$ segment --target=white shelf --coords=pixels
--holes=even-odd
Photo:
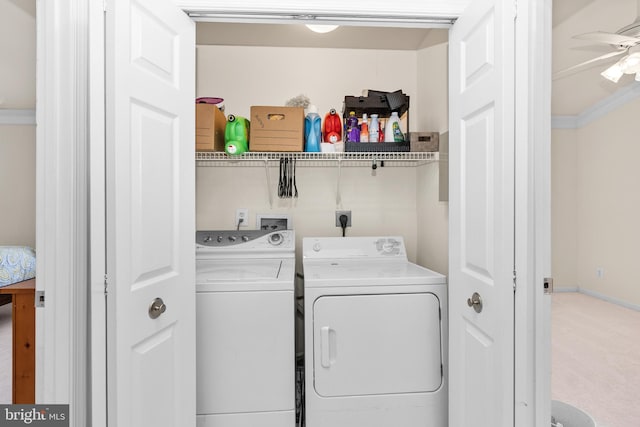
[[[270,163],[279,163],[280,159],[293,159],[300,162],[297,166],[335,166],[336,162],[344,166],[371,166],[375,160],[378,164],[384,160],[384,166],[416,166],[439,161],[439,152],[353,152],[331,153],[285,152],[249,152],[236,156],[230,156],[223,152],[196,152],[197,166],[263,166]]]

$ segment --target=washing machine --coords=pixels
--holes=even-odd
[[[295,236],[293,230],[280,230],[273,232],[255,230],[251,231],[197,231],[196,236],[196,355],[197,371],[196,418],[198,427],[295,427],[295,368],[294,323]]]
[[[409,262],[402,237],[339,237],[335,238],[303,238],[305,336],[305,397],[306,427],[351,427],[355,426],[378,427],[447,427],[447,292],[445,276]]]

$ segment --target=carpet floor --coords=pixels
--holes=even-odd
[[[552,297],[552,399],[563,401],[583,410],[594,418],[598,427],[640,427],[640,312],[629,309],[580,293],[555,293]]]

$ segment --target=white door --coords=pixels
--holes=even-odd
[[[514,246],[514,21],[515,4],[513,0],[474,0],[450,30],[450,107],[450,209],[449,213],[450,245],[449,296],[450,310],[449,419],[451,427],[505,427],[514,425],[514,292],[513,288]],[[482,302],[472,303],[474,292]]]
[[[114,0],[107,2],[106,21],[106,81],[107,269],[108,282],[107,315],[108,425],[120,427],[159,426],[195,426],[195,164],[194,159],[195,31],[193,22],[169,0]],[[157,309],[150,308],[155,300]]]

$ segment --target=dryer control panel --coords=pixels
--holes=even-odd
[[[398,236],[375,236],[371,237],[335,237],[303,238],[303,258],[308,259],[331,259],[335,258],[344,259],[362,259],[391,258],[401,260],[406,260],[407,258],[405,245],[402,237]]]

